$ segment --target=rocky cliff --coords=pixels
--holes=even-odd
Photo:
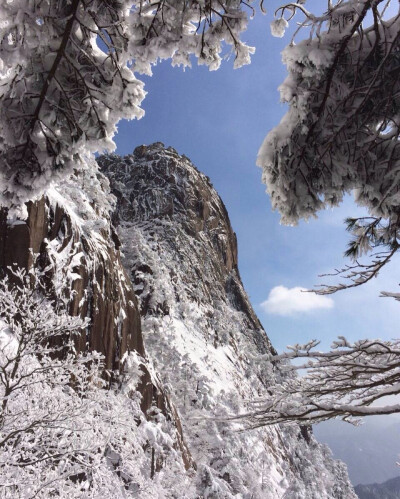
[[[308,429],[295,426],[258,429],[242,432],[237,422],[228,422],[227,418],[249,409],[248,401],[265,393],[273,379],[280,376],[265,359],[265,354],[275,352],[250,304],[240,280],[236,241],[225,207],[207,178],[198,171],[185,156],[181,156],[174,150],[157,143],[150,146],[139,146],[133,154],[122,158],[115,155],[104,156],[99,159],[100,168],[109,178],[117,203],[113,218],[123,250],[125,267],[130,275],[140,306],[145,347],[160,377],[164,389],[177,409],[183,435],[197,468],[184,497],[289,499],[356,498],[349,482],[345,465],[332,459],[329,449],[317,443]],[[177,493],[172,485],[171,496]]]
[[[28,205],[28,216],[26,220],[7,223],[7,213],[4,209],[0,214],[0,267],[4,273],[10,265],[16,265],[27,269],[32,266],[34,258],[38,258],[37,263],[47,270],[49,287],[57,299],[67,298],[70,315],[78,315],[90,318],[91,326],[77,341],[78,351],[97,350],[105,356],[105,367],[111,371],[120,368],[120,360],[126,351],[135,350],[143,356],[144,350],[136,298],[129,281],[121,264],[119,254],[112,239],[111,226],[106,226],[106,220],[102,227],[95,231],[74,219],[70,210],[54,200],[54,190],[48,196]]]
[[[240,280],[236,240],[224,205],[207,178],[174,150],[157,143],[150,146],[140,146],[130,157],[106,156],[98,159],[104,174],[93,165],[59,185],[53,185],[43,198],[29,204],[26,220],[10,220],[6,211],[0,211],[0,274],[8,273],[10,264],[28,268],[36,265],[45,272],[47,290],[59,306],[66,307],[70,314],[90,318],[90,324],[76,340],[77,351],[96,350],[104,354],[105,374],[114,393],[129,389],[132,403],[130,424],[136,427],[140,437],[133,463],[135,474],[141,477],[133,489],[118,488],[121,497],[195,499],[207,498],[312,499],[345,499],[355,498],[344,465],[333,460],[328,449],[317,443],[308,429],[303,427],[261,428],[243,432],[240,423],[229,418],[249,409],[249,400],[264,395],[271,382],[281,375],[266,359],[274,350],[250,304]]]
[[[29,269],[34,265],[45,271],[46,290],[58,306],[66,307],[70,314],[89,319],[89,325],[76,340],[76,349],[80,352],[96,350],[104,356],[105,375],[113,388],[119,384],[119,376],[125,369],[124,360],[129,352],[134,352],[141,370],[140,382],[136,387],[140,400],[140,409],[132,412],[132,426],[140,424],[143,429],[143,439],[149,442],[140,458],[144,483],[153,479],[156,472],[162,468],[167,455],[172,454],[173,465],[169,464],[169,471],[176,475],[182,474],[181,483],[185,481],[186,471],[192,469],[194,464],[185,444],[177,411],[161,384],[151,362],[147,357],[144,347],[138,302],[129,277],[121,263],[119,248],[120,242],[112,226],[110,216],[115,200],[110,194],[108,180],[92,166],[90,170],[81,172],[79,177],[72,176],[61,185],[53,185],[42,199],[28,204],[27,209],[28,217],[23,220],[9,220],[7,210],[0,210],[0,275],[8,274],[12,278],[10,267],[16,266]],[[140,497],[152,497],[164,490],[161,478],[156,486],[145,485],[147,490]],[[160,440],[171,442],[166,448],[164,444],[154,440],[154,434]]]

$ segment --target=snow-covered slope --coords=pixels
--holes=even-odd
[[[279,375],[261,355],[274,351],[249,302],[239,277],[236,242],[225,207],[207,178],[196,169],[185,156],[179,156],[174,149],[157,142],[150,146],[139,146],[132,155],[121,158],[115,155],[103,156],[99,160],[102,170],[110,180],[113,192],[117,197],[117,207],[114,218],[123,247],[125,267],[130,273],[140,304],[146,350],[179,412],[184,437],[197,467],[192,489],[187,488],[187,497],[289,499],[355,498],[345,466],[332,458],[328,448],[317,443],[308,429],[295,426],[282,428],[264,428],[240,432],[238,422],[226,422],[226,417],[247,411],[249,399],[263,394],[274,377]]]

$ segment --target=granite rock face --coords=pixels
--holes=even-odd
[[[120,368],[120,360],[126,351],[133,350],[144,356],[144,349],[136,297],[121,263],[119,253],[110,237],[111,231],[104,228],[97,232],[95,239],[89,235],[81,232],[78,225],[72,223],[70,214],[61,206],[52,204],[48,198],[28,205],[28,219],[11,224],[7,224],[7,213],[3,210],[0,216],[0,268],[4,272],[13,264],[28,269],[33,265],[33,254],[38,255],[38,262],[44,267],[50,265],[48,280],[50,289],[57,287],[57,293],[69,298],[69,310],[71,314],[90,318],[91,324],[88,330],[78,339],[77,346],[79,351],[96,350],[105,355],[105,369],[114,370]]]
[[[266,428],[239,433],[240,423],[227,421],[229,417],[250,410],[248,400],[264,395],[272,381],[282,376],[267,359],[275,351],[253,310],[240,280],[236,240],[224,205],[207,178],[197,170],[185,156],[181,156],[172,148],[156,143],[136,148],[133,154],[122,158],[112,154],[98,159],[101,169],[108,178],[117,201],[113,221],[122,244],[123,262],[130,275],[140,307],[145,348],[160,376],[161,382],[177,410],[186,442],[197,468],[194,493],[187,497],[238,498],[346,499],[355,497],[344,464],[333,460],[328,448],[319,444],[308,429],[297,426]]]
[[[141,146],[124,158],[113,155],[98,158],[103,174],[90,169],[62,185],[50,188],[43,199],[28,205],[28,219],[9,221],[4,210],[0,212],[0,273],[4,274],[12,264],[27,268],[37,265],[46,270],[46,284],[53,299],[63,301],[71,314],[90,318],[90,325],[77,340],[77,351],[96,350],[104,354],[106,370],[113,372],[123,369],[125,353],[136,352],[141,360],[142,377],[137,389],[141,397],[141,418],[132,418],[131,424],[148,424],[154,431],[160,412],[167,421],[172,447],[164,455],[153,435],[146,446],[149,467],[139,472],[162,490],[162,497],[180,498],[341,499],[355,498],[344,464],[333,460],[329,449],[316,441],[308,428],[295,426],[257,429],[240,433],[241,422],[228,418],[250,410],[249,400],[263,396],[272,382],[282,375],[267,359],[274,350],[246,295],[239,275],[236,239],[223,203],[207,178],[197,170],[185,156],[181,156],[174,150],[157,143],[150,146]]]

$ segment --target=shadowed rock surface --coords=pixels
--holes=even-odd
[[[62,295],[68,297],[70,314],[90,318],[91,324],[78,340],[77,345],[79,351],[96,350],[105,355],[105,369],[114,370],[120,368],[120,360],[126,351],[133,350],[144,356],[144,349],[136,297],[120,261],[119,253],[110,237],[111,227],[100,229],[94,238],[87,234],[82,233],[78,225],[72,223],[70,215],[59,204],[53,205],[47,198],[28,205],[28,220],[7,225],[7,213],[3,210],[0,217],[0,268],[6,273],[8,267],[14,264],[27,269],[33,265],[33,253],[39,256],[38,261],[43,268],[49,265],[48,280],[50,291],[54,290],[54,297]]]

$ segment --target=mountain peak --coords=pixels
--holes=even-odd
[[[198,171],[188,158],[158,142],[149,146],[139,146],[133,153],[122,158],[114,155],[98,158],[101,168],[108,178],[117,203],[114,219],[122,245],[125,268],[130,275],[140,304],[145,349],[178,411],[184,437],[197,468],[196,497],[252,497],[262,499],[282,497],[317,499],[329,498],[348,499],[355,497],[343,465],[333,460],[328,450],[316,442],[312,436],[297,426],[282,428],[262,428],[246,432],[238,432],[239,422],[228,423],[227,419],[250,410],[249,399],[258,398],[267,393],[268,387],[280,374],[267,359],[275,352],[249,301],[239,276],[236,237],[232,229],[225,206],[207,177]]]

